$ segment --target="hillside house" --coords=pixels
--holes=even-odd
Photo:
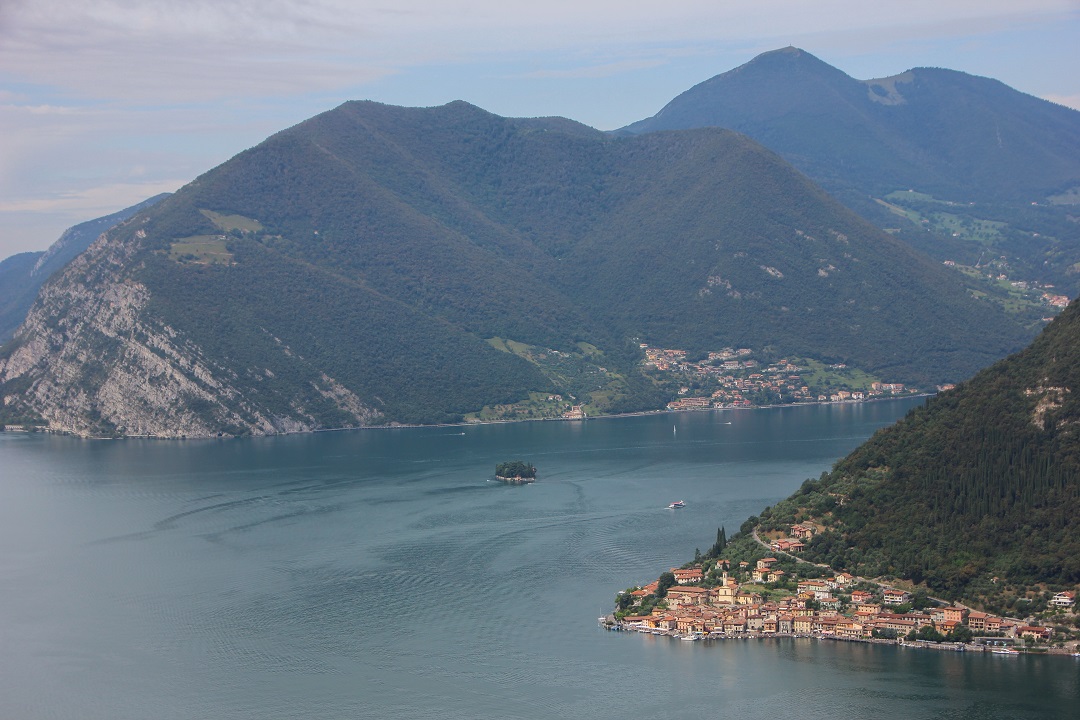
[[[851,593],[851,601],[853,604],[860,605],[867,603],[873,598],[873,594],[866,591],[856,590]]]
[[[888,588],[883,590],[883,602],[888,605],[898,605],[906,603],[910,601],[911,597],[910,593],[902,590]]]
[[[1076,593],[1072,591],[1066,591],[1055,594],[1050,601],[1050,605],[1061,608],[1069,608],[1074,606],[1075,602]]]

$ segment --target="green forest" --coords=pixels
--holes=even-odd
[[[929,399],[894,426],[882,430],[817,480],[807,480],[797,493],[753,519],[766,530],[786,530],[790,524],[810,520],[824,527],[808,544],[804,558],[867,576],[894,576],[907,579],[945,597],[977,601],[997,609],[1039,592],[1073,587],[1080,582],[1080,436],[1077,432],[1080,402],[1071,389],[1080,386],[1080,308],[1074,303],[1025,350],[992,366],[951,391]]]
[[[778,157],[742,135],[713,128],[617,138],[565,120],[504,119],[462,102],[422,110],[353,101],[279,133],[209,172],[112,233],[131,250],[119,276],[149,289],[148,319],[177,331],[243,394],[227,400],[235,415],[303,413],[322,428],[356,424],[327,393],[327,377],[361,398],[371,423],[456,422],[487,407],[519,403],[536,393],[572,395],[612,413],[655,408],[666,400],[640,371],[639,339],[696,353],[723,346],[756,346],[773,356],[811,357],[921,387],[960,380],[1026,343],[1031,332],[994,305],[972,298],[966,280],[856,217]],[[583,343],[596,349],[589,362],[609,380],[599,383],[491,346],[490,338],[507,338],[527,346],[580,355]],[[103,359],[99,373],[82,380],[89,396],[113,366]],[[192,399],[186,409],[211,422],[218,410]]]

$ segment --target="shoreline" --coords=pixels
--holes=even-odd
[[[609,621],[610,616],[600,619],[599,625],[607,631],[628,632],[692,641],[737,641],[783,639],[808,639],[822,641],[849,642],[951,652],[966,652],[1010,655],[1080,657],[1080,654],[1065,649],[1047,648],[1034,652],[1022,646],[1006,645],[993,645],[977,643],[955,643],[918,640],[852,637],[809,633],[768,633],[752,631],[731,635],[717,632],[687,634],[672,630],[654,629],[613,620]]]
[[[582,422],[590,420],[618,419],[666,414],[675,415],[687,413],[739,412],[769,409],[831,405],[862,405],[867,403],[929,397],[933,397],[936,393],[914,393],[906,395],[875,398],[863,400],[819,401],[736,407],[706,408],[693,408],[677,410],[664,409],[648,410],[590,416],[583,418],[570,418],[556,417],[466,421],[450,423],[416,424],[396,423],[333,428],[319,428],[308,430],[257,435],[213,435],[171,436],[128,434],[114,437],[82,435],[66,431],[41,428],[26,430],[23,426],[1,427],[0,432],[31,434],[39,433],[65,436],[88,440],[119,440],[138,439],[167,441],[212,440],[223,441],[241,439],[286,437],[318,433],[425,428],[460,428],[478,426],[536,422]]]

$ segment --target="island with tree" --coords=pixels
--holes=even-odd
[[[495,474],[497,479],[504,482],[516,484],[521,484],[534,482],[536,478],[536,468],[531,464],[518,460],[497,464]]]

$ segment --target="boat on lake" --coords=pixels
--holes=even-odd
[[[675,509],[685,507],[685,502],[680,500],[672,503],[668,505],[668,509]]]

